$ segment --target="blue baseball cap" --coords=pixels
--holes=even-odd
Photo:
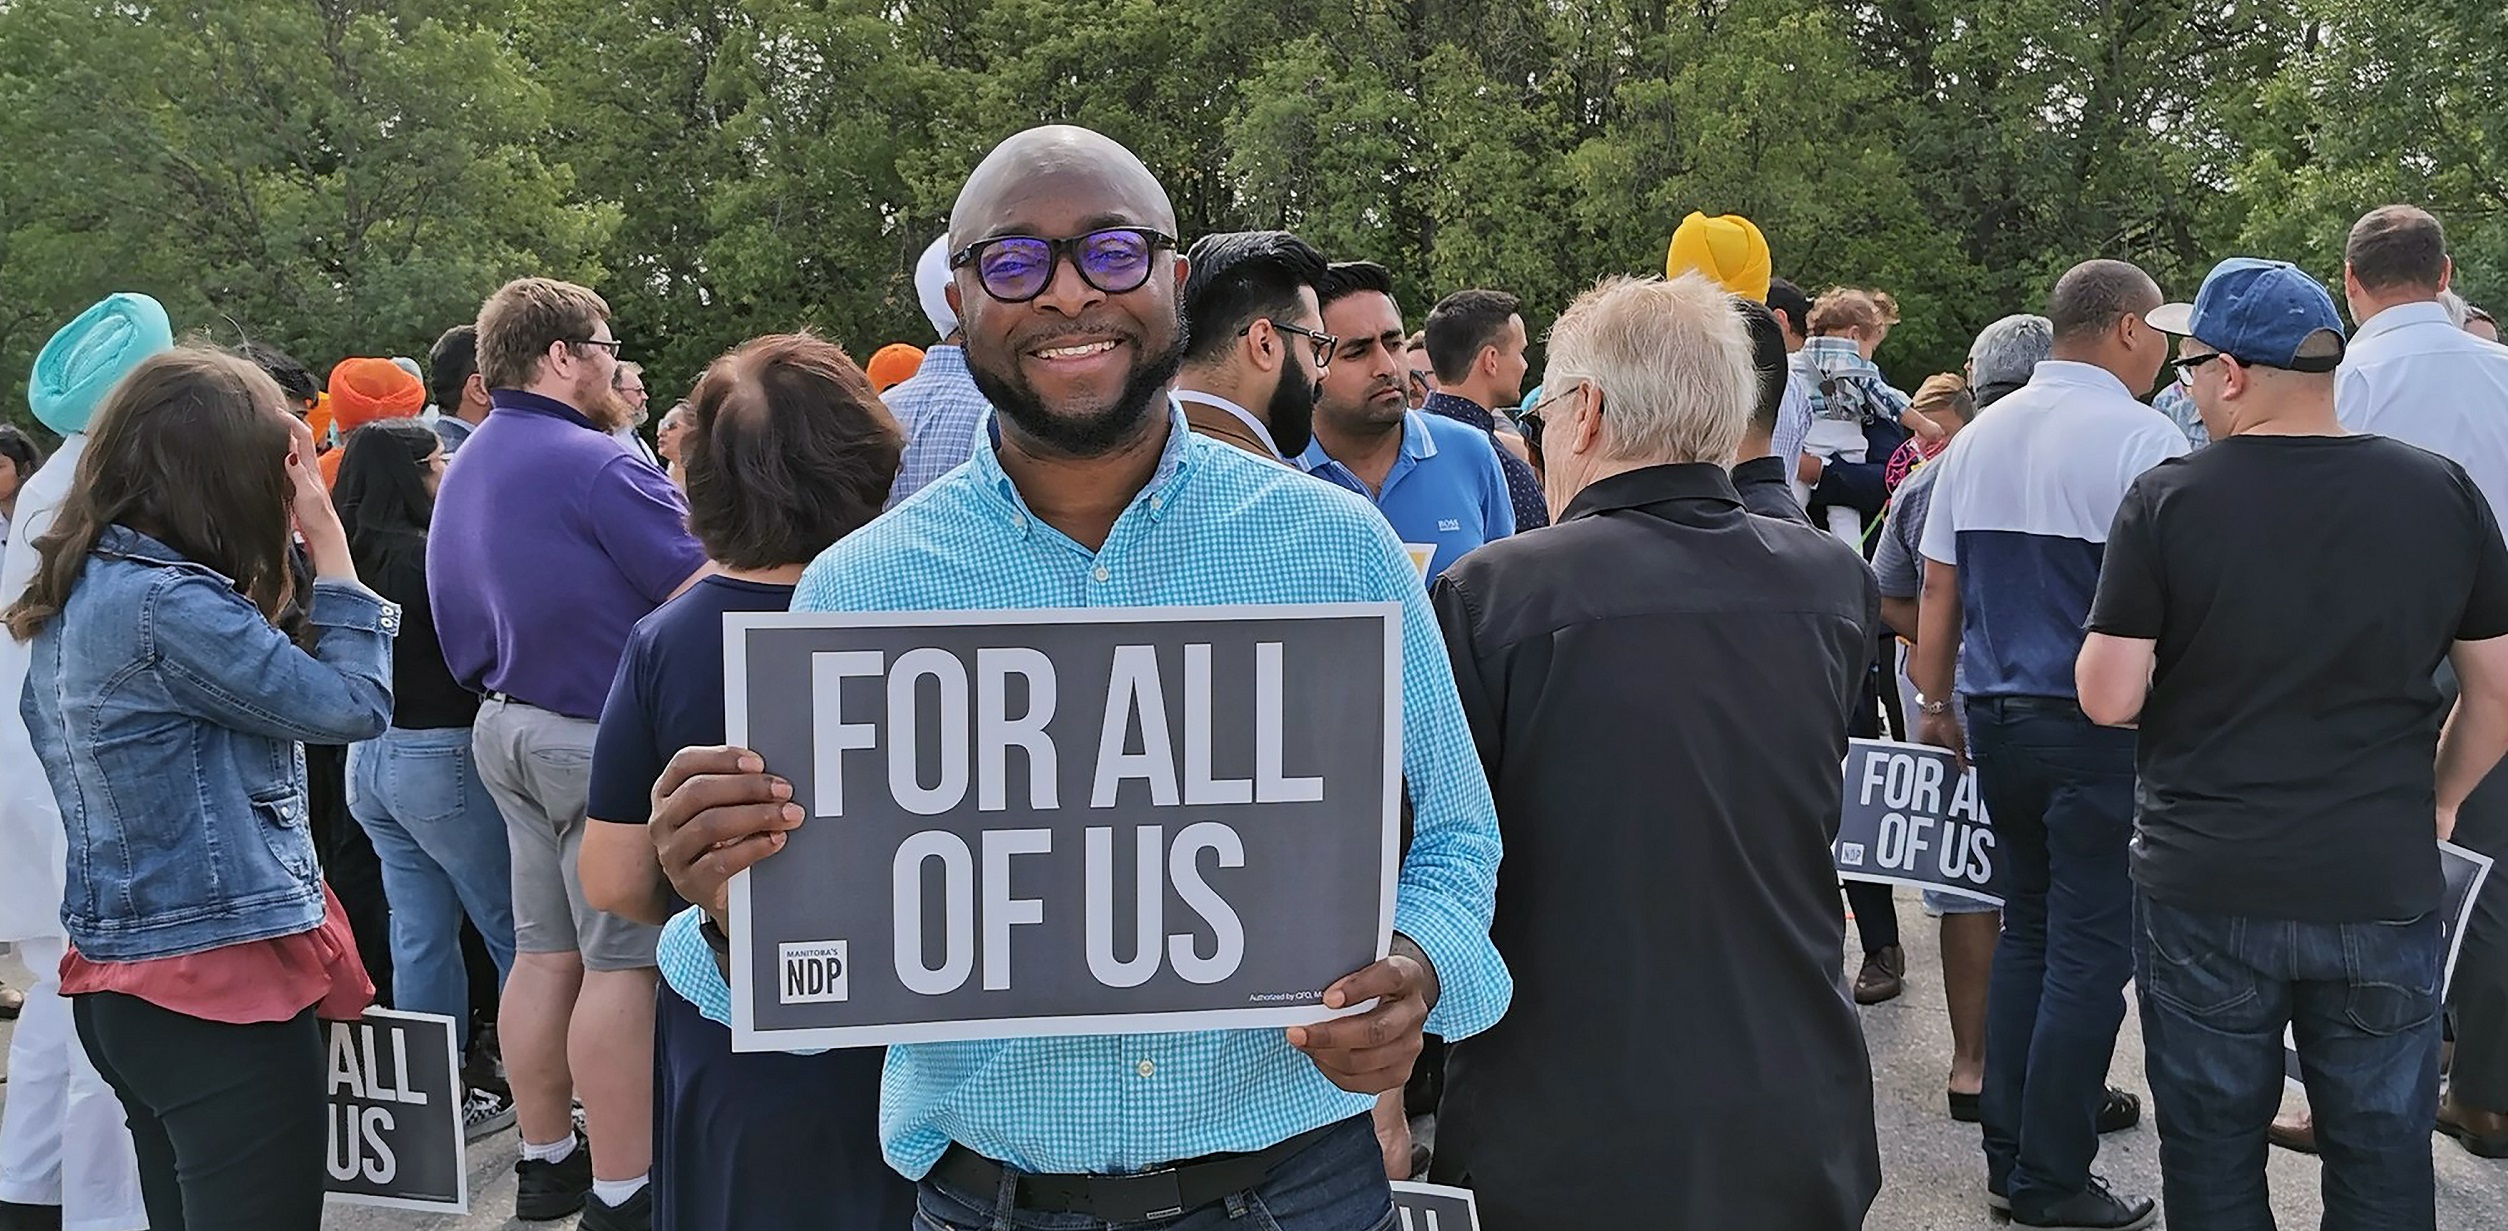
[[[2246,364],[2313,373],[2332,372],[2340,363],[2345,351],[2343,327],[2332,298],[2321,284],[2291,263],[2235,256],[2218,264],[2206,277],[2193,304],[2167,303],[2144,317],[2154,329],[2181,336],[2190,336]]]
[[[29,405],[36,417],[54,432],[65,435],[84,430],[111,389],[140,362],[173,347],[173,334],[166,311],[156,300],[144,294],[117,293],[99,302],[54,334],[34,359],[29,381]]]

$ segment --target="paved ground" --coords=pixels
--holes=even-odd
[[[1910,955],[1910,991],[1898,1001],[1862,1011],[1874,1059],[1885,1187],[1866,1225],[1873,1231],[1991,1231],[1979,1188],[1983,1176],[1974,1127],[1953,1123],[1944,1112],[1942,1083],[1950,1048],[1940,989],[1933,925],[1916,907],[1912,894],[1902,891],[1899,905]],[[472,1146],[473,1215],[460,1218],[335,1207],[325,1224],[340,1231],[478,1231],[532,1228],[569,1231],[574,1223],[532,1224],[510,1220],[515,1137],[511,1130]],[[2508,1225],[2508,1163],[2477,1160],[2446,1139],[2434,1137],[2441,1231],[2487,1231]],[[2275,1150],[2270,1173],[2278,1220],[2288,1228],[2314,1227],[2320,1219],[2317,1162]],[[2107,1138],[2100,1167],[2123,1191],[2158,1192],[2157,1138],[2147,1119],[2143,1127]],[[2138,1027],[2130,1014],[2112,1075],[2116,1083],[2145,1094]],[[14,963],[0,959],[0,981],[22,982]]]

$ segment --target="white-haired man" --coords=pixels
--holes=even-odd
[[[1826,1231],[1859,1227],[1880,1184],[1868,1058],[1840,965],[1844,936],[1832,859],[1849,709],[1867,666],[1878,616],[1875,583],[1855,551],[1807,526],[1747,514],[1727,472],[1750,415],[1758,383],[1744,319],[1712,282],[1687,274],[1675,281],[1612,279],[1581,296],[1553,326],[1542,405],[1551,530],[1482,547],[1443,573],[1432,594],[1510,851],[1492,936],[1525,991],[1496,1028],[1454,1045],[1435,1164],[1439,1178],[1470,1177],[1490,1231],[1576,1226],[1765,1227]],[[1663,1065],[1665,1055],[1701,1057],[1705,1065]]]

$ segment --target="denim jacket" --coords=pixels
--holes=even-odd
[[[310,656],[273,625],[225,577],[146,536],[116,525],[101,535],[63,609],[34,636],[21,711],[58,803],[69,841],[62,923],[82,955],[95,960],[128,961],[175,956],[311,930],[323,920],[320,875],[310,834],[301,742],[345,743],[379,736],[391,715],[391,646],[399,611],[362,587],[338,581],[315,581],[308,611],[319,637]]]

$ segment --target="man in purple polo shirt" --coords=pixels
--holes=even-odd
[[[650,1085],[656,929],[590,909],[577,874],[597,719],[634,624],[703,574],[705,554],[685,528],[685,503],[665,477],[610,436],[632,413],[612,390],[618,348],[603,300],[585,287],[528,277],[508,284],[485,302],[478,321],[477,358],[494,407],[443,479],[429,542],[429,590],[444,658],[458,680],[486,696],[473,736],[478,769],[506,820],[512,859],[516,960],[502,999],[498,1026],[523,1140],[516,1216],[545,1221],[582,1209],[585,1231],[649,1227]],[[581,1096],[590,1141],[579,1140],[570,1123],[570,1097]]]

